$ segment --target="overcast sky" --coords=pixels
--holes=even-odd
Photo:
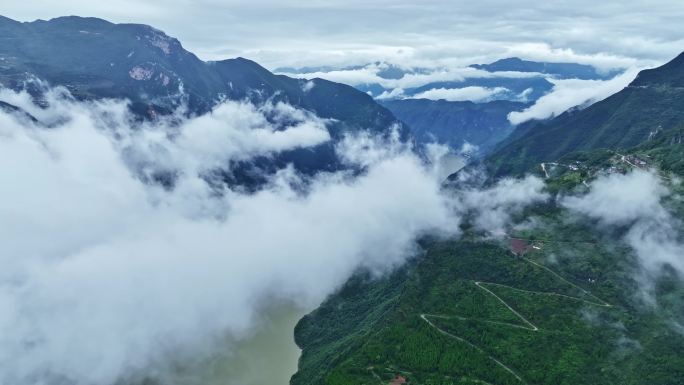
[[[684,3],[680,0],[618,1],[575,0],[571,1],[503,0],[464,1],[460,0],[313,0],[304,1],[284,0],[109,0],[102,2],[87,0],[24,0],[7,2],[2,7],[5,16],[24,21],[67,15],[96,16],[116,22],[132,22],[150,24],[181,40],[185,47],[204,59],[218,59],[239,56],[251,58],[270,68],[286,65],[347,64],[379,59],[386,59],[405,64],[467,64],[515,54],[529,58],[556,61],[571,60],[604,66],[663,63],[684,49],[684,30],[680,27],[684,16]]]

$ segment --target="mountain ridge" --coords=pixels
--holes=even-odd
[[[484,161],[493,175],[498,177],[511,174],[518,175],[533,169],[541,162],[553,162],[562,156],[573,152],[604,148],[617,149],[634,147],[648,140],[655,132],[679,126],[684,122],[684,87],[679,86],[684,79],[684,54],[679,54],[676,58],[662,66],[653,69],[641,71],[635,80],[622,90],[582,110],[571,109],[548,121],[532,122],[519,126],[511,135],[516,139],[503,142],[501,146]]]
[[[486,154],[513,131],[515,127],[508,121],[507,117],[510,112],[522,110],[530,104],[505,100],[498,100],[481,103],[476,103],[469,101],[455,101],[420,99],[402,99],[396,100],[380,101],[387,108],[397,117],[408,124],[414,137],[419,142],[430,142],[435,141],[448,145],[453,148],[461,148],[466,142],[479,147],[478,155]]]
[[[125,98],[130,99],[134,113],[149,118],[151,109],[155,113],[168,113],[186,102],[191,113],[200,114],[207,112],[223,98],[261,103],[267,100],[286,102],[310,110],[323,118],[339,120],[338,129],[369,129],[380,133],[394,124],[403,125],[388,110],[374,102],[371,97],[347,85],[316,78],[305,88],[305,81],[275,74],[253,61],[243,58],[204,62],[183,47],[180,41],[151,26],[126,23],[116,24],[102,19],[66,16],[44,21],[20,22],[4,17],[0,21],[0,30],[7,32],[0,39],[0,84],[15,89],[22,88],[29,74],[55,85],[65,85],[78,99]],[[345,98],[344,103],[358,112],[353,115],[346,114],[344,110],[331,106],[339,102],[326,102],[326,98]]]
[[[290,164],[299,172],[310,175],[323,171],[334,171],[349,167],[336,155],[335,146],[344,135],[365,132],[387,138],[397,129],[403,142],[411,139],[408,128],[387,109],[377,103],[368,95],[350,86],[321,79],[305,80],[274,74],[252,60],[241,58],[204,62],[191,52],[184,49],[180,41],[153,27],[141,24],[115,24],[102,19],[68,16],[54,19],[20,23],[7,18],[0,19],[0,41],[0,85],[11,89],[28,91],[37,103],[44,103],[45,81],[50,86],[63,86],[78,100],[125,99],[134,117],[141,120],[155,120],[159,116],[182,112],[186,117],[203,116],[224,100],[261,104],[282,102],[311,112],[325,121],[331,140],[313,147],[290,150],[262,159],[228,165],[216,172],[228,185],[245,187],[249,189],[257,188],[268,181],[265,177]],[[165,186],[172,181],[161,180]]]
[[[469,67],[493,72],[504,71],[530,72],[548,74],[558,76],[561,78],[576,78],[585,80],[608,79],[618,74],[620,72],[615,70],[603,72],[599,71],[596,67],[585,64],[566,62],[541,62],[525,60],[518,57],[505,58],[486,64],[473,64]]]

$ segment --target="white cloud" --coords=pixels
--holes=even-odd
[[[411,72],[413,68],[407,67],[406,69],[409,73],[398,79],[391,79],[383,78],[379,74],[386,64],[371,64],[355,69],[345,69],[304,73],[294,75],[286,73],[284,74],[308,79],[319,78],[355,86],[374,84],[378,84],[387,89],[391,89],[397,92],[401,89],[414,88],[430,83],[447,81],[460,82],[470,78],[528,78],[542,76],[542,74],[530,72],[500,71],[494,73],[461,65],[448,68],[443,66],[437,62],[431,62],[419,72]]]
[[[24,21],[68,15],[97,16],[117,22],[133,22],[150,24],[178,38],[201,57],[214,60],[238,56],[254,59],[270,68],[287,65],[356,64],[383,60],[414,65],[422,63],[440,61],[450,67],[478,62],[483,63],[514,54],[525,58],[555,61],[580,61],[603,67],[616,65],[627,67],[636,63],[650,65],[664,62],[680,52],[684,42],[679,26],[684,10],[678,0],[605,1],[598,4],[592,1],[555,2],[539,8],[537,1],[525,0],[512,5],[505,0],[490,0],[469,3],[440,0],[421,2],[407,0],[362,2],[336,0],[307,2],[263,0],[247,2],[236,0],[199,0],[192,2],[176,0],[151,0],[141,4],[128,0],[113,0],[105,4],[81,0],[54,2],[43,0],[28,0],[8,3],[3,9],[4,15]]]
[[[211,114],[187,120],[177,116],[165,121],[132,125],[125,103],[113,101],[91,103],[77,102],[58,90],[48,93],[49,108],[38,112],[55,122],[49,130],[0,111],[0,264],[0,375],[0,382],[24,385],[49,382],[57,377],[76,384],[108,384],[131,380],[142,373],[174,383],[170,368],[207,359],[218,350],[225,351],[254,332],[264,309],[284,303],[312,308],[361,267],[380,274],[398,265],[416,251],[415,239],[425,233],[458,235],[461,217],[475,214],[478,228],[498,234],[506,228],[509,217],[528,204],[545,198],[539,179],[508,180],[481,192],[471,188],[448,194],[441,185],[443,177],[459,167],[444,146],[430,146],[427,163],[392,131],[386,140],[363,133],[347,137],[335,147],[341,160],[365,170],[359,175],[344,171],[303,177],[287,166],[271,177],[266,187],[252,194],[232,189],[216,180],[207,183],[211,170],[239,160],[317,144],[328,139],[325,121],[285,104],[254,106],[239,102],[225,102]],[[148,176],[160,171],[172,173],[177,178],[172,188],[146,182]],[[33,108],[27,95],[1,93],[27,108]]]
[[[352,85],[371,84],[383,80],[377,74],[377,69],[373,66],[360,69],[346,70],[336,70],[324,72],[315,72],[295,75],[298,77],[309,79],[321,78],[332,81]]]
[[[289,167],[272,176],[270,186],[253,194],[211,187],[200,175],[223,163],[321,142],[325,121],[285,105],[254,106],[229,101],[209,115],[172,124],[141,125],[132,130],[123,102],[79,103],[53,93],[45,116],[61,117],[51,129],[40,128],[0,112],[0,241],[2,245],[0,282],[0,376],[3,383],[30,384],[60,377],[78,384],[92,383],[111,384],[142,372],[163,375],[168,365],[204,359],[219,345],[248,336],[265,305],[278,301],[312,307],[361,267],[380,273],[397,265],[414,252],[414,239],[426,232],[458,234],[459,216],[472,210],[494,220],[477,220],[483,226],[504,226],[508,214],[527,202],[539,196],[536,187],[521,187],[511,180],[499,186],[508,192],[485,192],[486,205],[471,197],[474,191],[448,198],[439,186],[444,169],[428,167],[392,134],[387,142],[364,134],[346,138],[337,148],[341,158],[366,169],[356,177],[348,173],[320,174],[306,181]],[[140,166],[149,174],[160,168],[174,173],[178,178],[172,190],[139,180]],[[292,123],[292,127],[279,132],[263,116]],[[445,153],[434,148],[430,158],[441,158]]]
[[[532,93],[535,90],[532,88],[527,88],[518,95],[517,94],[517,99],[522,102],[527,102],[529,101],[529,97]]]
[[[667,214],[660,202],[668,192],[656,175],[650,172],[635,171],[625,175],[615,174],[592,181],[590,193],[580,197],[568,197],[563,200],[564,205],[574,210],[596,218],[609,225],[627,225],[640,218],[650,216],[663,217]]]
[[[547,44],[543,43],[523,43],[511,46],[507,49],[507,56],[514,57],[522,57],[528,60],[535,61],[558,63],[575,63],[589,65],[593,66],[600,71],[609,71],[617,68],[622,69],[626,69],[637,65],[638,60],[630,57],[618,56],[602,52],[598,52],[594,54],[586,54],[577,52],[571,48],[554,48]]]
[[[647,57],[638,58],[606,52],[583,53],[571,48],[557,48],[545,42],[522,42],[510,43],[499,41],[489,41],[460,39],[436,40],[430,41],[426,39],[421,45],[414,47],[404,46],[383,46],[375,44],[353,49],[300,52],[298,56],[286,51],[251,52],[249,56],[267,64],[271,62],[279,63],[270,67],[285,66],[305,66],[326,65],[339,68],[356,65],[363,65],[377,61],[389,63],[404,68],[418,68],[438,69],[442,71],[452,71],[465,68],[473,63],[489,63],[502,58],[517,57],[528,60],[558,63],[578,63],[591,65],[602,71],[617,69],[624,69],[636,66],[656,66],[671,58],[679,52],[674,45],[669,50],[673,53],[658,60]],[[452,80],[458,73],[453,73],[444,78],[435,80]],[[524,76],[526,73],[512,72],[509,77]],[[323,71],[317,75],[324,75]]]
[[[507,226],[508,218],[527,204],[543,198],[538,180],[506,181],[482,193],[472,189],[447,195],[440,183],[453,165],[444,147],[431,146],[428,165],[407,144],[399,142],[396,130],[385,140],[362,134],[347,137],[336,147],[341,159],[365,170],[359,175],[344,171],[303,178],[289,166],[270,177],[268,186],[250,195],[223,185],[217,179],[207,184],[208,170],[257,155],[267,155],[293,148],[312,146],[326,139],[325,121],[283,104],[258,106],[228,101],[208,115],[187,120],[178,117],[153,124],[132,124],[124,103],[113,101],[93,103],[75,102],[58,91],[47,94],[50,107],[41,112],[56,123],[47,130],[0,111],[0,262],[0,382],[21,385],[49,382],[57,377],[76,384],[107,384],[136,380],[136,375],[160,376],[165,383],[173,383],[172,368],[207,359],[217,350],[225,351],[251,334],[265,308],[291,303],[311,309],[361,267],[379,274],[399,265],[416,251],[415,239],[425,233],[458,235],[461,216],[475,214],[478,228],[498,233]],[[173,188],[164,188],[138,176],[166,170],[177,177]],[[19,105],[29,101],[26,95],[11,95]],[[290,124],[284,131],[270,121]]]
[[[330,136],[325,126],[325,121],[314,116],[310,113],[282,103],[264,105],[257,107],[245,102],[227,102],[218,106],[210,113],[181,123],[179,127],[171,129],[177,134],[170,137],[168,126],[150,127],[141,131],[131,131],[127,125],[120,127],[119,133],[124,139],[127,157],[136,164],[143,165],[151,164],[158,168],[173,167],[187,173],[201,173],[228,163],[298,148],[315,146],[329,140]],[[274,129],[273,123],[290,122],[289,126],[283,130]]]
[[[434,88],[411,96],[412,99],[427,99],[436,100],[459,101],[471,101],[475,102],[487,100],[495,97],[500,94],[508,92],[509,90],[503,87],[495,87],[491,88],[475,86],[471,86],[467,87],[446,89],[448,88]]]
[[[385,91],[376,97],[376,99],[381,100],[393,99],[400,98],[404,96],[404,90],[400,88],[395,88],[390,91]]]
[[[61,123],[50,129],[35,128],[2,112],[0,142],[0,239],[2,246],[0,282],[0,381],[24,385],[63,376],[77,383],[110,383],[141,370],[162,370],[165,362],[198,359],[227,338],[239,339],[249,331],[264,301],[294,301],[309,307],[317,304],[360,266],[380,272],[399,264],[412,253],[414,237],[430,230],[457,232],[456,217],[452,217],[435,175],[406,148],[369,156],[363,146],[340,147],[347,159],[366,159],[367,172],[355,178],[345,173],[321,175],[308,181],[305,196],[298,192],[302,181],[290,168],[273,176],[271,187],[250,195],[224,188],[218,195],[199,175],[218,164],[320,142],[325,122],[285,105],[257,107],[230,101],[211,114],[172,125],[142,126],[129,133],[122,103],[110,102],[91,104],[54,100],[51,113],[62,116]],[[129,167],[131,151],[152,171],[161,167],[171,169],[179,178],[173,190],[143,183]],[[263,116],[283,116],[298,123],[284,131],[276,131]]]
[[[505,234],[511,221],[511,216],[520,213],[525,206],[548,200],[549,196],[544,190],[544,181],[534,176],[528,176],[522,180],[504,179],[489,188],[481,189],[465,189],[458,192],[459,202],[473,215],[473,223],[476,228],[497,237]]]
[[[500,51],[517,44],[545,43],[555,47],[572,47],[590,54],[605,52],[626,56],[652,57],[658,55],[663,59],[677,52],[676,42],[681,40],[676,21],[681,18],[682,10],[677,1],[633,2],[628,5],[618,1],[605,2],[598,6],[587,1],[554,4],[541,8],[530,1],[517,4],[515,8],[499,0],[468,4],[439,1],[419,4],[405,0],[390,3],[383,1],[368,3],[336,1],[303,3],[264,0],[251,3],[205,0],[191,4],[156,0],[137,7],[135,16],[128,12],[131,7],[129,0],[117,0],[108,5],[94,4],[83,1],[55,4],[39,0],[8,4],[7,15],[22,19],[45,18],[68,14],[85,14],[105,17],[124,22],[134,21],[154,24],[180,37],[189,46],[206,56],[225,56],[226,49],[235,54],[253,53],[265,59],[289,52],[292,58],[339,55],[374,50],[379,54],[410,48],[426,51],[437,42],[451,49],[463,51],[469,56],[482,55],[483,42],[494,42]],[[273,9],[274,16],[263,15],[263,8]],[[248,23],[226,22],[226,14],[230,21],[252,20]],[[188,23],[187,19],[202,20],[202,23]],[[399,25],[392,22],[398,19],[408,21]]]
[[[532,106],[522,111],[517,111],[511,112],[508,116],[509,121],[513,124],[519,124],[532,119],[545,119],[554,117],[571,108],[577,106],[586,106],[602,100],[621,90],[625,87],[637,76],[638,69],[630,69],[624,73],[611,79],[603,81],[599,80],[562,79],[547,79],[554,84],[553,90],[547,94],[538,99]]]
[[[640,280],[643,286],[644,299],[652,300],[654,279],[662,273],[662,268],[667,265],[675,269],[680,276],[684,278],[684,244],[680,238],[682,223],[669,212],[663,202],[670,193],[656,173],[637,170],[625,175],[616,174],[601,177],[592,183],[590,192],[582,196],[566,197],[561,202],[565,207],[600,221],[604,226],[618,226],[627,228],[624,239],[635,252],[641,264]]]
[[[311,80],[304,82],[302,86],[302,90],[305,92],[308,92],[312,90],[315,86],[315,82]]]

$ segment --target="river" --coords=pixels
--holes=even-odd
[[[252,337],[237,344],[230,355],[215,360],[206,366],[202,381],[203,385],[288,385],[290,377],[296,372],[298,360],[301,352],[294,342],[293,330],[296,324],[307,312],[294,306],[282,306],[268,311],[263,323]]]

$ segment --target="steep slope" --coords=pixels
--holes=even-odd
[[[467,231],[461,240],[424,242],[425,254],[411,261],[406,267],[380,279],[372,279],[359,275],[316,310],[302,319],[295,330],[296,341],[303,350],[298,372],[291,380],[292,385],[401,383],[405,380],[412,384],[597,384],[674,384],[684,375],[684,359],[679,352],[684,345],[684,337],[672,323],[683,314],[684,283],[677,276],[666,274],[655,283],[657,308],[644,306],[637,292],[638,283],[634,273],[638,264],[635,254],[621,242],[619,236],[599,235],[591,221],[569,221],[566,210],[553,203],[534,207],[525,214],[538,225],[521,230],[502,240],[483,239]],[[565,193],[581,187],[587,170],[563,169],[547,180],[550,190]],[[600,167],[599,156],[593,162],[584,162],[583,167]]]
[[[541,162],[552,162],[564,155],[575,151],[608,148],[616,149],[633,147],[647,141],[656,132],[676,127],[684,123],[684,88],[682,80],[684,76],[684,53],[667,64],[658,68],[641,72],[629,86],[616,94],[583,110],[571,110],[549,121],[520,127],[524,134],[512,133],[517,139],[504,145],[488,158],[487,164],[494,175],[517,174],[530,170]]]
[[[624,240],[625,226],[609,231],[592,220],[579,218],[552,198],[548,203],[529,208],[520,220],[526,224],[500,240],[484,238],[471,230],[466,219],[461,240],[423,242],[426,251],[403,268],[378,280],[359,275],[299,322],[294,335],[303,352],[298,373],[290,380],[292,385],[406,383],[415,384],[618,384],[676,384],[684,377],[684,360],[679,352],[684,346],[681,324],[684,314],[684,283],[673,266],[666,265],[661,275],[652,276],[653,292],[643,288],[644,272],[636,246]],[[586,183],[600,176],[624,174],[636,169],[651,169],[673,194],[662,201],[676,219],[684,214],[681,196],[684,192],[678,180],[684,176],[684,125],[660,131],[636,147],[620,150],[595,149],[562,155],[558,163],[537,171],[545,178],[547,191],[558,198],[587,190]],[[644,303],[644,295],[651,296],[652,306]]]
[[[14,105],[0,100],[0,110],[15,116],[21,119],[26,119],[34,123],[38,123],[38,120],[33,116],[22,109]]]
[[[667,326],[667,315],[648,313],[625,294],[634,283],[624,277],[628,268],[620,253],[607,251],[612,245],[591,246],[554,239],[543,243],[545,251],[532,253],[523,258],[516,258],[499,245],[479,242],[440,242],[429,247],[426,256],[409,267],[385,279],[351,283],[317,310],[300,321],[295,331],[296,339],[303,351],[299,372],[292,378],[291,384],[368,384],[387,383],[400,375],[415,384],[438,383],[461,384],[481,383],[498,384],[668,384],[684,375],[682,358],[677,352],[684,344],[684,338]],[[683,294],[684,287],[676,280],[666,283],[663,297]],[[564,258],[556,265],[548,265],[547,254],[560,253],[580,253]]]
[[[659,169],[665,172],[670,172],[684,177],[684,126],[680,126],[675,128],[661,131],[654,135],[650,140],[635,148],[630,152],[640,155]]]
[[[134,24],[114,24],[101,19],[70,16],[24,23],[5,18],[0,19],[0,85],[21,89],[33,77],[67,87],[76,97],[84,99],[107,98],[126,98],[132,101],[132,109],[143,117],[168,112],[186,102],[192,114],[200,114],[208,111],[222,98],[251,100],[257,102],[266,100],[283,101],[311,110],[321,117],[336,119],[340,128],[382,130],[398,122],[389,111],[375,103],[369,96],[348,86],[316,78],[310,82],[275,75],[254,62],[240,58],[214,62],[204,62],[183,48],[179,41],[149,26]]]
[[[510,112],[525,109],[529,104],[517,102],[503,101],[494,101],[485,103],[461,102],[451,102],[443,100],[436,101],[425,99],[405,99],[380,102],[386,107],[397,117],[408,124],[414,137],[420,142],[429,142],[434,141],[455,147],[459,147],[466,142],[480,147],[480,153],[485,154],[495,145],[509,135],[514,128],[506,118]]]

